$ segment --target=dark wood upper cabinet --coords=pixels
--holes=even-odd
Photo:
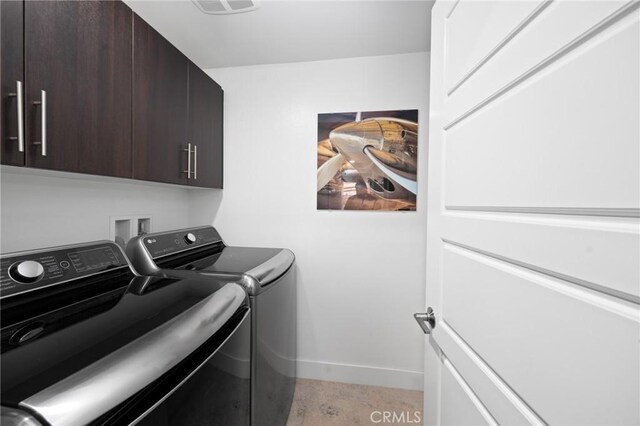
[[[25,1],[25,66],[27,87],[25,104],[26,124],[27,166],[94,174],[124,177],[132,177],[131,145],[132,125],[132,99],[131,86],[132,64],[131,46],[132,34],[132,12],[123,2],[115,1]]]
[[[0,50],[1,54],[0,61],[0,142],[1,152],[0,157],[2,164],[17,165],[24,165],[25,160],[24,153],[24,136],[20,134],[24,126],[24,116],[19,117],[19,111],[23,113],[24,79],[23,52],[24,54],[23,23],[24,3],[15,1],[0,1]],[[20,135],[22,140],[17,139]]]
[[[223,92],[220,86],[142,19],[136,15],[134,19],[134,46],[133,108],[134,120],[133,129],[134,175],[136,179],[213,188],[222,188],[222,137]]]
[[[194,64],[189,63],[189,115],[188,140],[195,148],[193,159],[194,174],[190,180],[189,185],[213,188],[222,188],[223,180],[223,89],[203,71]]]
[[[133,136],[134,168],[134,177],[138,179],[180,184],[188,184],[187,174],[189,155],[187,151],[188,99],[188,76],[189,60],[178,50],[143,20],[136,15],[134,19],[134,71],[133,84],[134,98],[133,102],[134,128]]]
[[[129,178],[176,184],[222,189],[223,166],[222,147],[223,92],[221,87],[121,1],[0,1],[0,61],[1,65],[0,142],[2,164]]]

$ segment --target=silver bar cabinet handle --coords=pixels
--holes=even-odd
[[[46,131],[47,125],[46,118],[47,104],[46,91],[41,89],[41,100],[42,104],[41,113],[41,143],[42,141],[41,150],[41,155],[46,157],[47,153],[47,140]]]
[[[19,152],[24,152],[24,123],[23,100],[23,84],[21,81],[17,81],[16,84],[17,108],[18,134],[18,148]]]
[[[16,81],[16,92],[7,94],[10,97],[16,97],[17,103],[17,111],[18,137],[9,137],[9,140],[18,140],[18,152],[24,152],[24,130],[23,95],[23,83],[20,81]]]
[[[188,145],[186,149],[183,149],[184,152],[185,150],[188,154],[188,157],[187,170],[183,170],[182,173],[186,173],[187,175],[187,179],[190,179],[191,175],[191,151],[192,153],[191,147],[191,143],[188,143]]]
[[[194,145],[194,151],[193,149],[194,157],[194,180],[197,180],[197,145]]]
[[[421,328],[425,334],[430,334],[436,326],[435,314],[432,308],[428,307],[425,313],[416,313],[413,315],[418,324]]]
[[[41,140],[32,143],[35,145],[41,145],[41,156],[47,156],[47,148],[46,127],[47,123],[46,122],[46,91],[41,89],[41,100],[34,102],[34,105],[41,105]]]

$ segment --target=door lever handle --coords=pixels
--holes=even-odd
[[[421,328],[425,334],[431,334],[432,330],[436,327],[436,323],[435,314],[432,308],[428,307],[425,313],[416,313],[413,315],[418,324]]]

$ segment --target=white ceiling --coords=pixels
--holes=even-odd
[[[124,0],[132,9],[202,68],[209,68],[309,61],[418,52],[430,50],[430,17],[433,0],[262,0],[257,10],[243,13],[224,15],[208,15],[199,10],[191,0],[170,1],[142,0]]]

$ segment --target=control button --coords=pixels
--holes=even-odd
[[[184,237],[187,244],[192,244],[196,242],[196,237],[193,233],[189,233]]]
[[[9,269],[9,274],[11,278],[15,281],[19,283],[27,284],[36,282],[44,276],[44,269],[42,265],[38,262],[34,261],[23,261],[13,264]]]
[[[59,265],[60,265],[60,267],[64,269],[68,269],[70,267],[70,263],[67,261],[61,261]]]

